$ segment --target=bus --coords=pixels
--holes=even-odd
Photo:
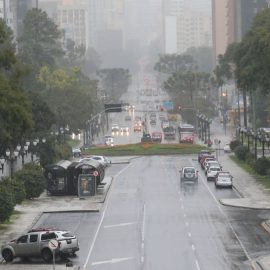
[[[179,143],[189,143],[193,144],[194,143],[195,133],[195,129],[193,125],[189,124],[180,124],[178,128],[179,132]]]

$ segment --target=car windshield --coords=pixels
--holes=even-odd
[[[184,172],[187,173],[195,173],[195,169],[193,168],[185,168]]]

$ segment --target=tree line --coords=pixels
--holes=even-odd
[[[0,154],[4,155],[7,148],[13,150],[19,144],[23,145],[26,140],[42,136],[50,137],[51,131],[56,131],[60,128],[68,127],[69,132],[77,133],[84,129],[86,121],[93,115],[103,110],[103,101],[100,95],[100,88],[104,86],[108,96],[117,98],[127,89],[130,82],[130,71],[119,68],[116,73],[114,68],[105,70],[100,68],[101,60],[94,50],[90,49],[86,52],[83,46],[76,46],[72,40],[65,40],[63,31],[48,17],[47,13],[39,9],[33,9],[28,11],[23,23],[23,30],[16,43],[14,41],[13,33],[3,20],[0,20],[0,138],[1,145]],[[47,140],[50,157],[46,157],[46,163],[50,163],[57,159],[57,153],[53,138]],[[107,82],[113,77],[115,86],[112,90]],[[100,69],[102,76],[96,77],[95,72]]]

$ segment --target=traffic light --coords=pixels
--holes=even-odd
[[[104,104],[105,111],[106,113],[117,112],[122,112],[122,104]]]

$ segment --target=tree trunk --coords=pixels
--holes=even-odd
[[[247,102],[246,89],[243,89],[243,99],[244,113],[244,127],[247,128]]]

